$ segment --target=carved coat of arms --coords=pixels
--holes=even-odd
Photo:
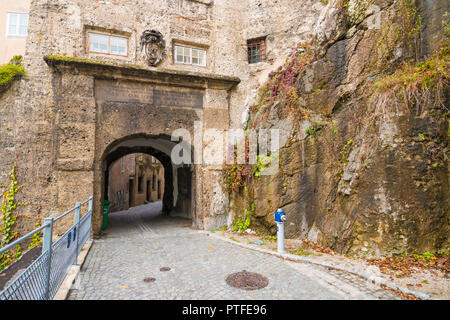
[[[141,52],[144,58],[151,66],[155,66],[164,59],[166,51],[165,50],[165,42],[162,35],[159,31],[153,30],[145,30],[142,34],[140,38],[140,42]]]

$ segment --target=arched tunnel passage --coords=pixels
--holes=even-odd
[[[104,199],[108,200],[109,173],[109,169],[114,162],[129,154],[141,153],[150,155],[156,158],[162,165],[164,169],[164,178],[163,207],[162,211],[166,216],[170,213],[174,207],[174,193],[173,170],[172,163],[170,157],[164,153],[150,146],[123,147],[118,148],[106,156],[106,169],[104,173],[105,177],[104,192]]]
[[[132,154],[144,154],[151,155],[159,161],[164,169],[164,176],[162,206],[162,212],[164,216],[174,215],[192,219],[193,215],[193,197],[192,186],[194,185],[192,180],[191,165],[175,165],[171,159],[171,153],[172,149],[177,143],[170,140],[170,136],[162,135],[154,136],[142,135],[144,134],[126,137],[115,141],[105,150],[102,160],[102,200],[108,200],[109,196],[108,191],[110,173],[108,172],[114,163],[123,157]]]
[[[104,194],[105,199],[109,201],[109,213],[127,210],[133,207],[140,206],[155,202],[159,202],[161,209],[158,211],[162,211],[162,197],[164,193],[164,169],[162,164],[153,156],[142,153],[133,153],[122,157],[108,166],[108,169],[105,173],[105,188],[108,192]]]

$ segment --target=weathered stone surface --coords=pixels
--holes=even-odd
[[[94,228],[100,229],[105,169],[114,157],[138,150],[156,154],[163,159],[166,177],[164,209],[190,209],[197,228],[215,228],[244,212],[251,202],[255,203],[255,224],[263,230],[274,232],[273,213],[279,206],[288,212],[287,232],[288,237],[307,237],[342,252],[358,252],[364,247],[373,255],[415,250],[431,250],[448,246],[448,170],[446,144],[448,124],[429,115],[417,116],[389,105],[381,117],[367,107],[373,95],[373,85],[380,73],[377,44],[381,31],[373,26],[380,16],[382,25],[395,16],[391,0],[374,1],[381,11],[357,8],[366,1],[349,1],[349,14],[333,0],[326,5],[316,0],[216,0],[97,1],[35,0],[31,5],[25,64],[28,76],[15,83],[0,98],[0,183],[4,181],[17,156],[19,180],[26,182],[21,197],[31,205],[22,209],[26,214],[63,212],[76,202],[94,194]],[[247,118],[248,107],[255,102],[258,88],[267,80],[268,74],[283,65],[291,49],[315,34],[318,61],[307,67],[298,87],[301,104],[312,112],[311,119],[294,123],[280,102],[261,114],[261,128],[281,128],[280,170],[274,175],[252,180],[246,191],[229,200],[219,188],[220,167],[195,164],[189,168],[172,166],[167,157],[167,144],[174,129],[184,128],[192,134],[195,121],[202,121],[203,130],[240,128]],[[109,56],[88,52],[86,36],[87,31],[110,32],[129,37],[127,56]],[[440,18],[448,8],[446,1],[418,1],[423,17],[424,53],[429,53],[438,41],[437,32]],[[168,54],[157,67],[149,67],[140,53],[139,36],[146,30],[157,30],[164,35]],[[175,43],[207,49],[206,67],[175,64],[172,47]],[[262,63],[247,64],[247,40],[265,36],[265,59]],[[304,133],[313,121],[323,122],[315,137]],[[351,138],[353,142],[348,149],[348,162],[342,164],[341,151]],[[193,191],[179,195],[169,190],[170,186]],[[191,184],[176,179],[180,168],[181,176],[189,177]],[[426,141],[418,136],[425,132],[434,132]],[[220,146],[205,138],[211,150]],[[152,140],[153,145],[139,145],[145,139]],[[55,55],[73,57],[56,60]],[[228,200],[232,206],[225,212]]]
[[[316,22],[318,27],[316,44],[323,57],[308,66],[297,84],[300,105],[310,110],[314,120],[302,120],[296,132],[280,151],[280,172],[275,175],[252,180],[248,190],[234,197],[232,203],[234,212],[241,212],[248,207],[247,195],[254,194],[255,212],[254,224],[274,234],[273,212],[279,207],[287,213],[286,232],[288,237],[308,238],[341,252],[378,256],[408,252],[433,251],[448,247],[448,236],[449,226],[446,216],[448,202],[447,141],[445,134],[448,123],[436,116],[436,111],[416,114],[390,101],[383,110],[373,109],[375,94],[374,85],[377,78],[387,66],[380,66],[377,45],[381,30],[369,27],[370,13],[359,18],[357,26],[349,31],[350,26],[342,11],[330,9]],[[263,115],[258,115],[260,129],[275,126],[265,115],[284,107],[276,103]],[[392,2],[379,3],[382,18],[392,17]],[[316,135],[306,135],[305,130],[315,122]],[[418,137],[428,131],[431,135],[424,139]],[[381,24],[390,22],[384,19]]]

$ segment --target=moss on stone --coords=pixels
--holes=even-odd
[[[432,107],[444,107],[444,111],[449,111],[445,104],[445,91],[448,86],[450,62],[450,39],[447,37],[440,45],[430,58],[415,64],[405,62],[391,75],[386,76],[375,82],[376,93],[382,98],[378,101],[389,101],[395,98],[399,98],[403,100],[406,105],[431,108]]]
[[[108,66],[121,67],[125,68],[142,69],[147,69],[146,67],[142,65],[132,64],[122,62],[118,62],[109,60],[91,59],[87,58],[83,58],[67,56],[57,55],[48,55],[43,58],[48,62],[49,61],[62,62],[70,62],[90,64],[94,64]]]
[[[25,69],[23,67],[16,59],[13,59],[7,64],[0,65],[0,92],[6,91],[15,79],[16,79],[22,76],[26,75]]]
[[[202,73],[182,70],[178,70],[159,68],[155,70],[143,65],[133,64],[108,60],[91,59],[57,55],[47,55],[43,57],[49,66],[79,64],[89,65],[115,69],[116,68],[120,68],[138,71],[151,72],[166,73],[175,76],[190,77],[201,78],[221,82],[232,82],[236,84],[240,82],[240,78],[225,75]]]

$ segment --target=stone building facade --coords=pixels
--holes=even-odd
[[[2,154],[0,161],[1,173],[4,179],[17,154],[21,177],[27,183],[23,197],[52,214],[63,211],[73,202],[95,195],[94,229],[98,230],[101,224],[101,208],[104,198],[105,173],[108,165],[124,154],[138,152],[151,154],[160,160],[165,170],[164,211],[190,211],[194,225],[200,228],[215,228],[227,223],[228,218],[224,213],[227,206],[227,199],[221,188],[221,166],[204,164],[178,167],[171,164],[168,154],[175,143],[169,140],[174,129],[185,128],[194,136],[194,121],[200,121],[203,132],[209,128],[222,130],[241,127],[251,96],[267,73],[282,62],[289,49],[312,31],[312,23],[323,7],[319,1],[299,1],[294,4],[287,0],[279,1],[277,6],[272,6],[270,1],[238,1],[182,0],[136,1],[36,0],[31,3],[25,59],[26,78],[15,84],[1,99],[2,112],[6,116],[1,118]],[[165,58],[156,66],[150,66],[141,53],[140,38],[146,29],[161,32],[165,42]],[[90,48],[89,38],[91,33],[127,39],[126,55],[121,55],[93,52]],[[175,45],[206,50],[205,66],[175,63],[174,50]],[[247,56],[247,40],[264,37],[266,44],[266,60],[250,66]],[[152,93],[157,91],[160,97],[157,104],[148,103]],[[63,60],[51,56],[70,57]],[[177,100],[177,91],[182,93]]]
[[[0,127],[2,139],[1,173],[3,179],[17,156],[21,178],[28,183],[22,192],[25,199],[53,215],[64,210],[73,202],[94,195],[94,229],[99,230],[101,223],[101,209],[104,198],[106,167],[124,154],[139,152],[151,154],[160,160],[165,170],[164,211],[189,211],[194,225],[200,228],[216,228],[228,222],[225,213],[227,199],[221,188],[221,167],[216,165],[196,165],[178,167],[171,164],[168,154],[175,143],[170,141],[170,136],[175,129],[185,128],[194,136],[194,121],[200,121],[203,131],[212,128],[222,130],[241,126],[247,103],[245,99],[258,85],[258,77],[268,67],[275,63],[276,57],[306,35],[307,31],[296,33],[295,37],[286,42],[287,35],[278,37],[269,35],[272,29],[288,28],[281,16],[292,15],[289,22],[297,25],[295,16],[312,19],[319,13],[322,5],[312,1],[300,1],[294,11],[287,1],[274,11],[268,1],[261,7],[259,2],[250,1],[243,10],[241,1],[195,1],[191,0],[145,1],[98,1],[39,0],[31,2],[25,60],[27,77],[16,83],[1,99],[3,116]],[[140,36],[147,30],[156,30],[163,35],[166,50],[165,57],[156,67],[150,66],[141,53]],[[125,56],[92,52],[88,43],[90,32],[128,39]],[[206,50],[205,66],[175,63],[173,55],[175,45]],[[249,66],[247,58],[247,39],[266,36],[267,59],[258,66]],[[157,92],[160,97],[156,104],[149,103],[146,92]],[[269,25],[257,25],[251,19],[257,19],[257,15],[264,16]],[[52,57],[71,57],[65,60]],[[283,29],[276,32],[283,34],[287,31]],[[177,100],[177,92],[183,93]],[[238,85],[245,80],[247,85]]]
[[[123,0],[119,1],[87,0],[33,0],[30,5],[28,33],[24,58],[27,76],[12,85],[10,90],[0,97],[0,181],[4,181],[13,163],[17,158],[19,178],[26,183],[21,196],[34,206],[23,208],[30,216],[38,208],[48,216],[64,211],[75,202],[94,196],[93,228],[96,233],[101,228],[102,205],[107,193],[107,178],[111,164],[127,154],[144,153],[157,158],[164,168],[163,210],[166,214],[178,212],[192,218],[193,226],[202,229],[214,229],[232,222],[234,212],[228,210],[229,200],[222,187],[222,165],[203,162],[187,165],[173,163],[170,158],[172,150],[179,142],[171,140],[171,135],[181,128],[190,134],[191,140],[183,139],[193,154],[206,158],[221,146],[205,134],[209,130],[241,129],[248,116],[248,109],[256,100],[258,88],[267,80],[269,74],[281,66],[296,45],[322,32],[326,41],[331,41],[342,21],[333,19],[338,16],[335,1],[301,0]],[[289,223],[289,229],[302,228],[301,235],[307,235],[313,222],[306,222],[303,209],[292,206],[296,220]],[[277,205],[278,192],[272,189],[271,205],[261,205],[259,214],[270,218],[272,207]],[[264,55],[255,63],[249,63],[249,46],[264,48]],[[447,10],[446,6],[428,9],[430,22]],[[288,135],[292,127],[290,121],[280,120],[276,125]],[[375,1],[379,7],[389,13],[393,1]],[[428,23],[427,34],[434,35],[437,25]],[[312,192],[317,187],[308,183],[302,186]],[[195,142],[199,142],[203,147],[195,149]],[[339,218],[329,224],[339,224]],[[291,192],[302,192],[294,187]],[[435,40],[426,43],[432,47]]]

